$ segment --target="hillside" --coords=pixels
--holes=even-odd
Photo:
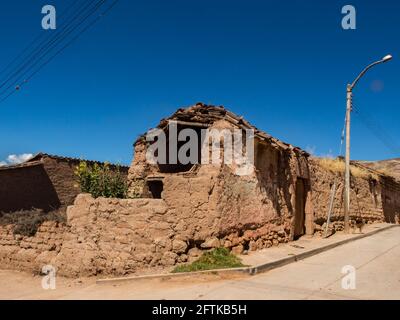
[[[365,165],[388,175],[390,175],[394,177],[399,181],[400,181],[400,158],[395,158],[397,159],[391,159],[379,161],[372,162],[366,161],[360,161],[361,163]]]

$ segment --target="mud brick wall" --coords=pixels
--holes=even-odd
[[[51,209],[58,208],[61,204],[60,200],[51,180],[43,164],[37,164],[37,165],[18,168],[6,169],[0,169],[0,212],[9,212],[21,210],[29,210],[33,208],[42,209],[49,212]]]
[[[38,273],[44,265],[50,264],[56,267],[58,274],[71,277],[102,274],[121,275],[157,265],[174,265],[176,260],[176,254],[172,254],[174,244],[175,251],[180,252],[176,242],[173,242],[173,231],[164,215],[167,210],[164,200],[150,199],[132,199],[128,200],[100,198],[95,200],[89,194],[82,194],[77,197],[75,205],[68,208],[68,220],[66,225],[50,222],[42,223],[34,237],[26,237],[13,233],[13,225],[0,226],[0,268],[21,270]]]
[[[131,196],[152,197],[147,190],[148,177],[159,179],[163,186],[162,197],[171,209],[176,211],[178,219],[197,219],[198,224],[208,226],[203,231],[221,239],[231,233],[242,233],[247,230],[255,230],[267,224],[281,224],[290,222],[290,239],[295,236],[296,214],[296,186],[299,179],[304,185],[304,193],[300,196],[304,198],[305,210],[305,216],[307,233],[311,234],[312,216],[311,199],[308,195],[310,188],[308,168],[306,155],[289,147],[279,147],[270,141],[265,141],[256,137],[254,149],[255,153],[254,173],[244,176],[235,175],[235,164],[203,164],[195,166],[188,172],[171,173],[163,171],[159,166],[149,163],[146,159],[146,152],[148,145],[144,139],[139,139],[134,146],[134,157],[128,176],[129,192]],[[236,129],[237,126],[225,120],[218,120],[210,124],[209,129]],[[195,235],[203,238],[201,229]],[[188,235],[193,241],[197,241],[193,235]],[[302,234],[303,230],[299,227],[297,232]],[[224,150],[220,148],[222,158]],[[244,242],[244,247],[249,246]]]
[[[170,267],[176,264],[191,261],[199,256],[202,251],[221,246],[232,248],[234,252],[239,253],[245,249],[254,250],[289,241],[290,222],[283,219],[279,225],[242,214],[222,217],[217,209],[218,201],[208,194],[211,189],[204,189],[204,193],[191,194],[190,189],[205,182],[198,178],[189,180],[177,180],[168,184],[173,192],[182,191],[181,202],[174,201],[174,206],[168,206],[170,193],[167,189],[165,199],[110,199],[102,198],[94,199],[88,194],[79,194],[74,205],[69,207],[67,211],[69,229],[65,235],[61,251],[53,261],[62,274],[70,276],[108,274],[121,275],[144,270],[149,268]],[[188,206],[196,208],[194,212]],[[214,187],[210,181],[210,188]]]
[[[24,167],[4,168],[0,169],[0,212],[12,212],[22,210],[29,210],[33,208],[49,211],[72,204],[76,196],[81,192],[74,173],[76,165],[80,162],[72,162],[46,157],[32,165],[28,165]]]
[[[235,253],[240,253],[244,250],[256,250],[269,247],[292,240],[290,236],[292,229],[292,214],[287,209],[277,212],[272,201],[268,204],[268,194],[260,186],[257,179],[252,175],[245,178],[236,176],[227,168],[203,167],[194,175],[171,175],[165,178],[165,187],[162,199],[141,198],[135,199],[112,199],[102,198],[94,199],[88,194],[78,194],[73,206],[67,207],[67,225],[50,222],[43,223],[34,237],[15,236],[10,225],[0,227],[0,268],[6,268],[39,272],[43,265],[50,264],[57,268],[58,274],[71,277],[95,275],[123,275],[135,272],[143,273],[144,270],[171,267],[179,263],[194,261],[204,250],[222,246],[229,248]],[[384,221],[386,209],[391,216],[399,213],[396,187],[387,182],[379,182],[372,188],[368,179],[353,180],[362,208],[362,217],[374,221]],[[320,219],[325,220],[329,196],[330,182],[333,174],[311,166],[313,211],[316,223]],[[287,198],[292,200],[293,194],[289,189]],[[338,201],[338,209],[342,210]]]
[[[75,171],[76,167],[79,163],[78,161],[68,161],[47,157],[43,159],[43,164],[46,171],[50,179],[54,189],[57,194],[60,204],[60,206],[66,207],[67,206],[73,204],[75,198],[80,192],[80,188],[75,175]]]
[[[39,160],[20,166],[0,168],[0,212],[13,212],[22,210],[41,209],[47,212],[62,207],[66,208],[69,205],[73,204],[75,198],[80,192],[80,188],[75,175],[76,165],[78,167],[80,160],[78,159],[55,157],[45,155]],[[128,167],[120,167],[119,169],[122,175],[127,176],[128,172]],[[110,170],[116,170],[117,166],[111,165]]]
[[[172,243],[170,239],[173,233],[165,216],[167,209],[164,201],[156,199],[109,199],[103,198],[93,199],[89,194],[81,194],[76,198],[74,206],[70,206],[67,211],[69,231],[65,236],[62,249],[55,262],[60,272],[69,276],[107,274],[121,275],[161,263],[169,264],[170,254]]]
[[[395,223],[400,223],[400,183],[389,177],[383,177],[380,179],[381,191],[381,196],[382,206],[384,218],[386,222]]]
[[[399,185],[388,177],[371,177],[351,177],[351,193],[350,218],[353,219],[360,216],[368,222],[388,222],[392,223],[396,222],[400,213]],[[343,220],[344,214],[343,191],[344,193],[344,179],[343,175],[324,169],[319,166],[317,161],[311,159],[309,160],[311,175],[312,194],[314,211],[314,220],[320,225],[326,221],[332,186],[336,178],[337,183],[337,187],[331,219],[334,220]]]
[[[42,267],[47,264],[54,264],[56,256],[58,255],[62,247],[66,227],[63,225],[56,222],[44,222],[39,228],[36,234],[32,237],[22,236],[17,234],[13,234],[13,225],[0,226],[0,268],[5,269],[13,269],[39,273]]]

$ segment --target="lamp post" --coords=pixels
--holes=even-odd
[[[377,64],[384,63],[392,59],[392,55],[387,55],[380,60],[372,63],[365,68],[357,77],[352,84],[347,84],[347,92],[346,115],[346,143],[345,166],[345,182],[344,205],[344,229],[345,233],[349,233],[349,228],[350,196],[350,123],[352,107],[352,93],[355,86],[363,75],[371,68]]]

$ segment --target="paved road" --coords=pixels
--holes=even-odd
[[[350,243],[298,262],[258,275],[234,279],[211,281],[194,281],[190,280],[177,282],[148,280],[114,285],[109,284],[97,285],[92,282],[75,283],[61,282],[54,291],[45,291],[39,287],[39,279],[21,280],[12,286],[3,286],[5,282],[10,283],[10,278],[6,279],[6,273],[0,273],[0,298],[43,298],[66,299],[237,299],[400,299],[400,227],[396,227]],[[353,266],[355,270],[355,289],[342,289],[342,268],[347,265]]]

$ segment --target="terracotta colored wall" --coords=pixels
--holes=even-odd
[[[4,170],[0,170],[0,212],[10,212],[24,209],[29,210],[33,208],[44,209],[42,210],[48,211],[59,207],[61,203],[56,191],[43,165],[38,164],[34,166],[19,168]]]
[[[73,204],[75,198],[80,192],[80,188],[77,182],[76,177],[74,173],[75,169],[79,162],[75,161],[66,161],[47,157],[43,159],[44,167],[47,173],[58,196],[61,206],[67,206]]]
[[[400,183],[394,181],[394,179],[389,178],[385,178],[380,180],[381,188],[381,195],[382,207],[385,221],[392,223],[400,223]]]
[[[13,234],[13,226],[11,225],[0,226],[0,268],[21,270],[31,272],[39,273],[44,265],[53,263],[55,258],[59,253],[62,246],[66,228],[64,225],[54,222],[44,222],[39,228],[35,236],[31,237],[16,235]]]
[[[226,236],[230,233],[242,231],[247,229],[254,230],[267,224],[280,224],[287,223],[291,224],[291,238],[294,238],[296,194],[296,188],[297,178],[305,181],[304,200],[307,218],[303,218],[304,224],[313,226],[310,217],[313,213],[309,205],[309,175],[306,157],[300,155],[291,149],[284,150],[255,138],[255,154],[254,173],[246,176],[234,175],[235,165],[202,164],[198,166],[197,170],[175,174],[161,172],[156,165],[149,164],[146,160],[146,142],[140,140],[135,146],[135,156],[129,170],[128,181],[131,196],[149,197],[146,188],[146,179],[149,175],[157,177],[163,180],[164,189],[162,196],[170,208],[175,208],[183,218],[188,217],[194,218],[193,213],[199,216],[220,223],[219,229],[212,227],[215,236]],[[223,120],[214,123],[209,129],[237,129],[233,124]],[[312,233],[311,227],[307,227],[307,232]],[[210,228],[210,223],[205,224]],[[215,219],[216,215],[221,219]]]
[[[380,178],[376,180],[372,177],[368,179],[359,177],[351,176],[351,199],[350,214],[351,218],[361,217],[370,222],[378,221],[394,223],[400,212],[400,184],[396,183],[391,178]],[[326,220],[332,183],[337,179],[337,190],[335,198],[332,219],[342,220],[344,215],[343,193],[344,183],[343,174],[339,175],[327,170],[321,168],[315,160],[310,160],[311,173],[312,179],[312,198],[314,209],[314,220],[320,224]]]
[[[236,252],[245,249],[254,250],[289,241],[290,224],[284,223],[278,225],[274,223],[252,224],[255,220],[245,210],[238,215],[234,212],[229,216],[222,216],[219,212],[205,209],[216,205],[217,192],[208,200],[209,189],[204,189],[204,193],[191,196],[186,183],[193,185],[205,183],[199,177],[185,181],[178,179],[169,184],[175,191],[186,189],[181,201],[169,208],[169,191],[165,199],[109,199],[103,198],[93,199],[90,195],[81,194],[76,198],[74,206],[70,206],[67,211],[68,227],[60,252],[50,263],[58,267],[59,273],[69,276],[103,274],[120,275],[144,270],[171,267],[178,263],[190,261],[199,256],[203,250],[221,246],[232,248]],[[186,210],[190,205],[198,208],[194,211]],[[244,224],[242,228],[238,228],[238,221]]]
[[[80,162],[76,160],[55,159],[48,157],[44,157],[39,165],[0,170],[0,212],[12,212],[25,209],[28,210],[34,208],[41,209],[48,211],[73,204],[75,198],[80,192],[80,188],[77,182],[75,174],[75,168]],[[127,175],[128,168],[123,167],[119,169],[123,175]],[[112,165],[111,170],[116,169]]]

